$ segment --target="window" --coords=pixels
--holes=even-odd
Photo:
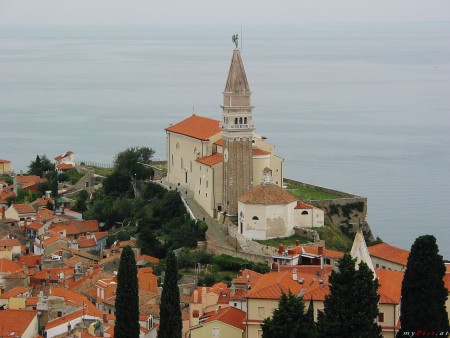
[[[265,308],[263,307],[258,307],[258,316],[262,318],[265,318]]]
[[[172,153],[171,158],[171,164],[173,167],[174,162],[174,158]]]
[[[245,117],[244,120],[244,124],[247,124],[247,117]]]
[[[241,116],[239,119],[239,123],[242,124],[243,122],[243,120]]]
[[[208,180],[206,180],[206,188],[208,188]]]
[[[86,182],[85,183],[85,188],[89,188],[90,184],[90,182],[88,181]]]
[[[252,220],[258,220],[260,219],[256,216],[254,216],[253,215]]]
[[[212,336],[213,338],[217,338],[220,337],[220,328],[212,328]]]
[[[190,161],[190,171],[192,174],[192,161]]]
[[[384,313],[380,312],[378,315],[378,321],[379,323],[383,323],[384,321]]]
[[[238,118],[235,118],[235,123],[237,126],[238,122]]]
[[[304,215],[308,215],[308,211],[302,211],[302,213],[300,214]]]

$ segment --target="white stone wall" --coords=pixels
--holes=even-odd
[[[296,209],[294,210],[296,226],[301,227],[322,227],[324,224],[324,211],[318,208],[314,208],[312,209]]]

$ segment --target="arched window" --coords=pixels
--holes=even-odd
[[[304,211],[300,214],[304,215],[308,215],[308,211]]]
[[[239,119],[239,124],[242,124],[243,122],[243,120],[241,116]]]
[[[247,117],[244,117],[244,124],[247,124]]]
[[[237,126],[238,122],[238,118],[235,118],[235,123]]]
[[[258,220],[260,219],[256,216],[254,216],[253,215],[252,220]]]

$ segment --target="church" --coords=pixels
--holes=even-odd
[[[233,53],[226,83],[223,93],[222,115],[220,120],[203,117],[194,114],[183,120],[166,128],[167,181],[171,187],[176,187],[181,193],[193,193],[194,198],[209,215],[223,221],[230,220],[235,224],[240,224],[239,234],[244,234],[243,211],[238,209],[238,201],[240,197],[262,184],[271,185],[273,189],[289,194],[283,190],[283,158],[275,154],[275,147],[267,142],[267,138],[256,133],[253,118],[253,106],[251,100],[251,92],[247,79],[240,51],[237,47]],[[294,233],[294,216],[290,215],[284,223],[285,233],[281,234],[272,231],[270,237],[288,236]],[[294,213],[295,207],[288,213]],[[292,201],[296,201],[295,197],[291,196]],[[267,237],[262,235],[255,237]]]

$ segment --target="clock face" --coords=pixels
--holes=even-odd
[[[229,161],[228,160],[228,149],[225,149],[224,152],[223,157],[225,162]]]

